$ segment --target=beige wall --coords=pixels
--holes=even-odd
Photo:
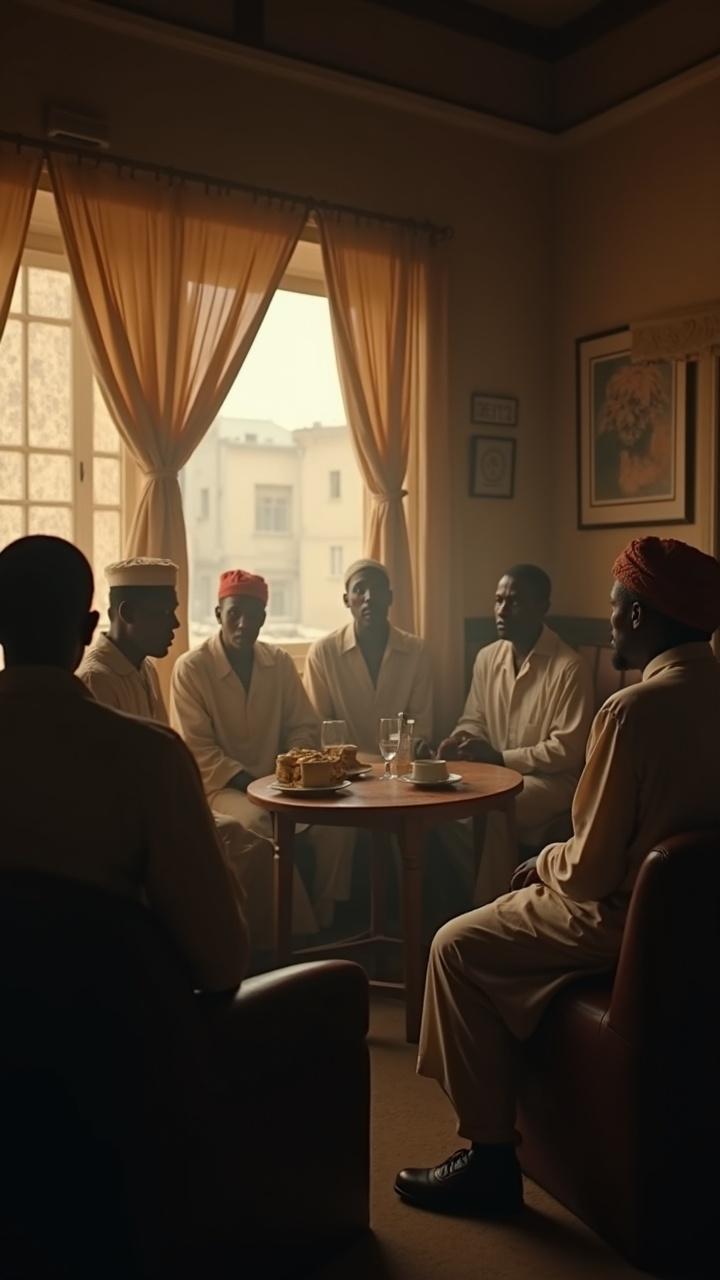
[[[606,614],[610,564],[633,530],[579,531],[576,526],[574,338],[621,326],[637,318],[720,297],[720,244],[718,216],[720,205],[720,82],[716,82],[563,152],[556,165],[554,258],[556,269],[554,373],[556,390],[552,439],[555,462],[551,506],[554,528],[553,561],[556,583],[555,606],[559,612],[593,616]],[[705,359],[699,369],[695,520],[693,524],[638,531],[680,537],[708,550],[715,550],[715,513],[717,413],[713,393],[714,362]]]
[[[486,611],[499,568],[510,560],[531,557],[546,560],[551,543],[546,496],[553,466],[548,446],[550,342],[549,325],[551,174],[545,151],[350,96],[245,71],[242,67],[37,11],[11,1],[0,7],[0,43],[4,48],[4,71],[0,81],[0,128],[41,136],[46,103],[69,105],[107,115],[112,149],[116,153],[288,189],[452,225],[455,235],[446,248],[449,272],[449,408],[452,433],[454,554],[448,573],[458,576],[460,614]],[[509,392],[520,397],[516,498],[512,501],[473,500],[467,496],[469,401],[472,390]]]

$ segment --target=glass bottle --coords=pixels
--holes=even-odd
[[[398,749],[394,762],[393,772],[399,777],[410,773],[413,757],[413,744],[415,720],[405,716],[404,713],[400,713],[400,717]]]

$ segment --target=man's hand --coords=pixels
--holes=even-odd
[[[230,779],[226,785],[231,788],[244,792],[246,791],[249,784],[254,781],[254,777],[248,772],[243,770]]]
[[[459,752],[462,744],[472,736],[465,731],[461,731],[446,738],[440,743],[437,752],[438,759],[453,760],[461,759]]]
[[[458,749],[457,759],[496,765],[503,765],[503,760],[502,754],[494,749],[487,741],[479,737],[468,736]]]
[[[537,856],[530,858],[518,865],[513,874],[510,884],[511,891],[519,890],[534,884],[541,884],[543,883],[536,871]]]

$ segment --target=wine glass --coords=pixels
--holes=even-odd
[[[324,751],[334,747],[341,747],[347,743],[348,739],[347,723],[343,720],[323,720],[321,727],[321,745]]]
[[[399,717],[380,718],[379,729],[379,747],[380,753],[385,762],[385,769],[380,780],[392,780],[391,763],[397,754],[399,743],[400,724]]]

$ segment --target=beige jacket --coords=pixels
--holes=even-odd
[[[182,656],[175,663],[171,686],[171,722],[183,737],[198,762],[208,800],[224,788],[232,777],[245,770],[255,778],[274,773],[277,754],[294,746],[319,744],[319,724],[291,657],[280,648],[256,641],[253,671],[248,695],[229,662],[218,633]]]
[[[168,717],[155,666],[151,659],[146,658],[138,670],[123,654],[106,633],[100,633],[91,648],[87,650],[77,672],[78,676],[98,701],[121,711],[150,719],[160,723],[168,723]]]
[[[391,626],[378,677],[377,686],[373,684],[361,650],[357,643],[354,624],[350,624],[314,642],[307,655],[304,677],[307,692],[320,719],[340,719],[346,722],[350,739],[363,752],[377,755],[379,718],[403,713],[415,720],[415,736],[430,739],[432,735],[433,707],[432,677],[429,657],[422,639]]]
[[[184,744],[171,729],[119,713],[97,702],[79,679],[58,668],[14,667],[0,673],[0,867],[36,870],[69,877],[148,903],[187,958],[198,987],[210,990],[231,989],[240,982],[246,960],[247,938],[194,761]]]

